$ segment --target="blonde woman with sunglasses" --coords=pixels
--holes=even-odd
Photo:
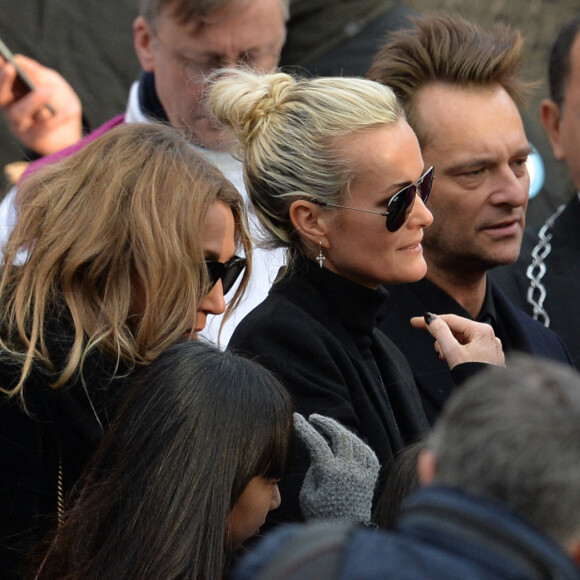
[[[418,142],[391,90],[369,80],[342,78],[297,79],[282,73],[260,75],[240,70],[216,75],[210,99],[215,115],[238,138],[247,191],[272,246],[287,249],[288,263],[266,300],[240,323],[228,347],[253,357],[281,376],[293,397],[297,410],[306,416],[316,412],[334,418],[365,440],[377,455],[386,474],[394,453],[426,433],[427,424],[408,361],[388,338],[374,328],[374,317],[385,296],[379,285],[420,280],[426,272],[421,243],[423,232],[433,221],[426,204],[437,169],[424,166]],[[448,362],[458,380],[480,366],[466,363],[504,364],[501,346],[488,326],[457,317],[427,316],[413,323],[428,329],[435,337],[435,348]],[[281,518],[299,518],[298,489],[308,465],[308,453],[298,450],[296,474],[283,483]]]

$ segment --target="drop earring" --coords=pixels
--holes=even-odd
[[[323,255],[322,248],[322,243],[320,240],[319,245],[319,252],[317,258],[320,268],[323,268],[323,264],[326,259],[327,258]]]

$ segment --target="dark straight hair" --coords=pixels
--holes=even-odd
[[[165,579],[174,578],[222,578],[227,558],[225,543],[230,511],[250,480],[257,475],[280,477],[285,470],[292,438],[292,410],[289,395],[269,371],[254,362],[199,342],[190,341],[176,344],[140,373],[82,480],[77,498],[49,546],[38,578],[80,579],[113,578]]]
[[[563,106],[565,94],[570,78],[572,71],[572,57],[571,59],[572,48],[580,32],[580,14],[567,23],[560,31],[550,51],[548,74],[550,96],[560,109]]]

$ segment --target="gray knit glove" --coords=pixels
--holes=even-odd
[[[380,466],[377,458],[372,449],[353,433],[333,419],[317,414],[310,415],[309,422],[300,414],[294,412],[294,426],[297,433],[309,449],[311,464],[306,474],[299,498],[302,512],[306,519],[329,519],[365,523],[370,522],[372,500]]]

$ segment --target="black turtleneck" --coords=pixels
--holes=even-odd
[[[272,288],[267,298],[238,325],[227,348],[256,360],[279,376],[290,392],[297,411],[306,416],[317,413],[334,418],[356,433],[373,448],[386,474],[389,468],[393,455],[405,445],[423,436],[428,428],[410,367],[401,352],[374,325],[376,315],[386,296],[384,289],[370,289],[320,267],[317,262],[304,258]],[[295,473],[285,481],[282,507],[274,513],[282,519],[296,518],[299,488],[308,463],[303,454],[297,457]]]

